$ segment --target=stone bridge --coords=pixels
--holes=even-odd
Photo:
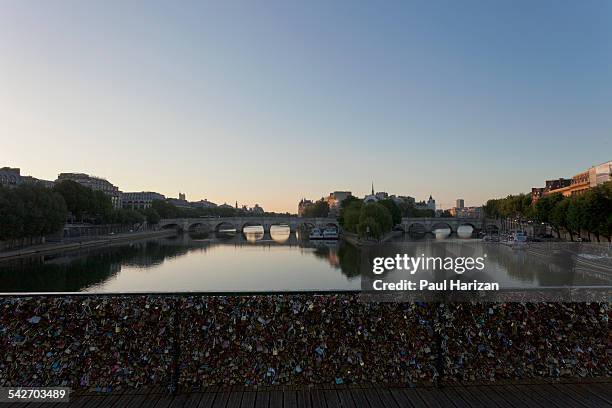
[[[183,231],[205,230],[211,232],[217,232],[224,229],[234,229],[238,232],[242,232],[246,226],[262,226],[265,233],[269,233],[271,226],[288,226],[291,232],[295,232],[299,227],[317,227],[322,228],[328,226],[339,228],[338,220],[334,218],[314,218],[283,216],[272,217],[260,216],[253,216],[251,217],[229,217],[221,218],[209,217],[195,218],[163,219],[159,221],[158,226],[163,229],[174,228]]]
[[[437,229],[449,228],[453,234],[457,232],[458,227],[465,225],[470,226],[476,231],[480,231],[484,229],[499,228],[496,221],[479,218],[402,218],[401,228],[406,232],[424,232],[429,233],[433,232]]]

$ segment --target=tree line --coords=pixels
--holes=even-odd
[[[612,235],[612,182],[607,182],[588,190],[582,194],[573,196],[565,197],[560,193],[543,196],[532,204],[532,197],[528,194],[510,195],[505,198],[488,200],[484,208],[485,214],[492,218],[520,218],[550,224],[559,236],[562,229],[570,235],[570,239],[584,231],[594,235],[599,240],[601,235],[609,239]]]
[[[11,188],[0,186],[0,240],[5,240],[44,236],[55,233],[61,230],[66,222],[85,222],[95,224],[111,224],[134,225],[143,223],[151,214],[145,210],[141,212],[128,209],[114,209],[110,198],[100,191],[94,191],[73,181],[66,180],[56,184],[51,190],[39,184],[24,184]]]
[[[172,218],[183,218],[214,217],[232,217],[239,216],[243,217],[260,216],[266,216],[270,217],[279,216],[289,216],[292,214],[286,213],[285,214],[269,212],[259,213],[255,213],[238,208],[222,206],[203,208],[180,208],[164,200],[156,200],[152,202],[152,206],[149,210],[149,213],[153,213],[158,217],[163,219]]]

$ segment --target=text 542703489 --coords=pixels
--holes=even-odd
[[[66,387],[0,387],[0,402],[16,402],[20,401],[41,402],[68,402],[71,389]]]

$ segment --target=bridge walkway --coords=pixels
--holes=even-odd
[[[612,406],[612,382],[605,382],[549,383],[528,384],[524,383],[506,383],[483,385],[446,386],[441,388],[427,387],[412,388],[332,386],[321,388],[291,387],[278,387],[255,390],[240,387],[226,388],[210,388],[201,392],[183,393],[176,396],[168,395],[163,388],[140,393],[110,394],[105,396],[95,395],[78,395],[69,403],[56,403],[56,407],[100,408],[104,407],[119,408],[127,407],[132,408],[181,408],[260,408],[333,408],[338,407],[353,408],[442,408],[454,408],[488,407],[497,406],[501,408],[526,407],[584,408]],[[23,405],[32,408],[39,405],[33,403]]]

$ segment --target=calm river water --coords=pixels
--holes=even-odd
[[[244,234],[224,234],[212,235],[184,234],[178,237],[158,239],[0,262],[0,293],[29,292],[82,292],[105,293],[130,292],[228,292],[326,290],[357,290],[361,288],[360,273],[363,268],[363,259],[359,250],[344,242],[312,242],[290,233],[287,228],[274,227],[270,235],[253,228]],[[547,247],[518,251],[503,245],[487,243],[474,239],[463,239],[452,236],[443,240],[430,236],[416,238],[403,235],[390,244],[393,251],[415,255],[428,254],[444,254],[477,256],[487,254],[487,276],[509,287],[532,287],[564,285],[568,282],[579,285],[610,285],[610,271],[600,267],[609,261],[610,246],[565,251]],[[595,263],[596,269],[588,268]]]

